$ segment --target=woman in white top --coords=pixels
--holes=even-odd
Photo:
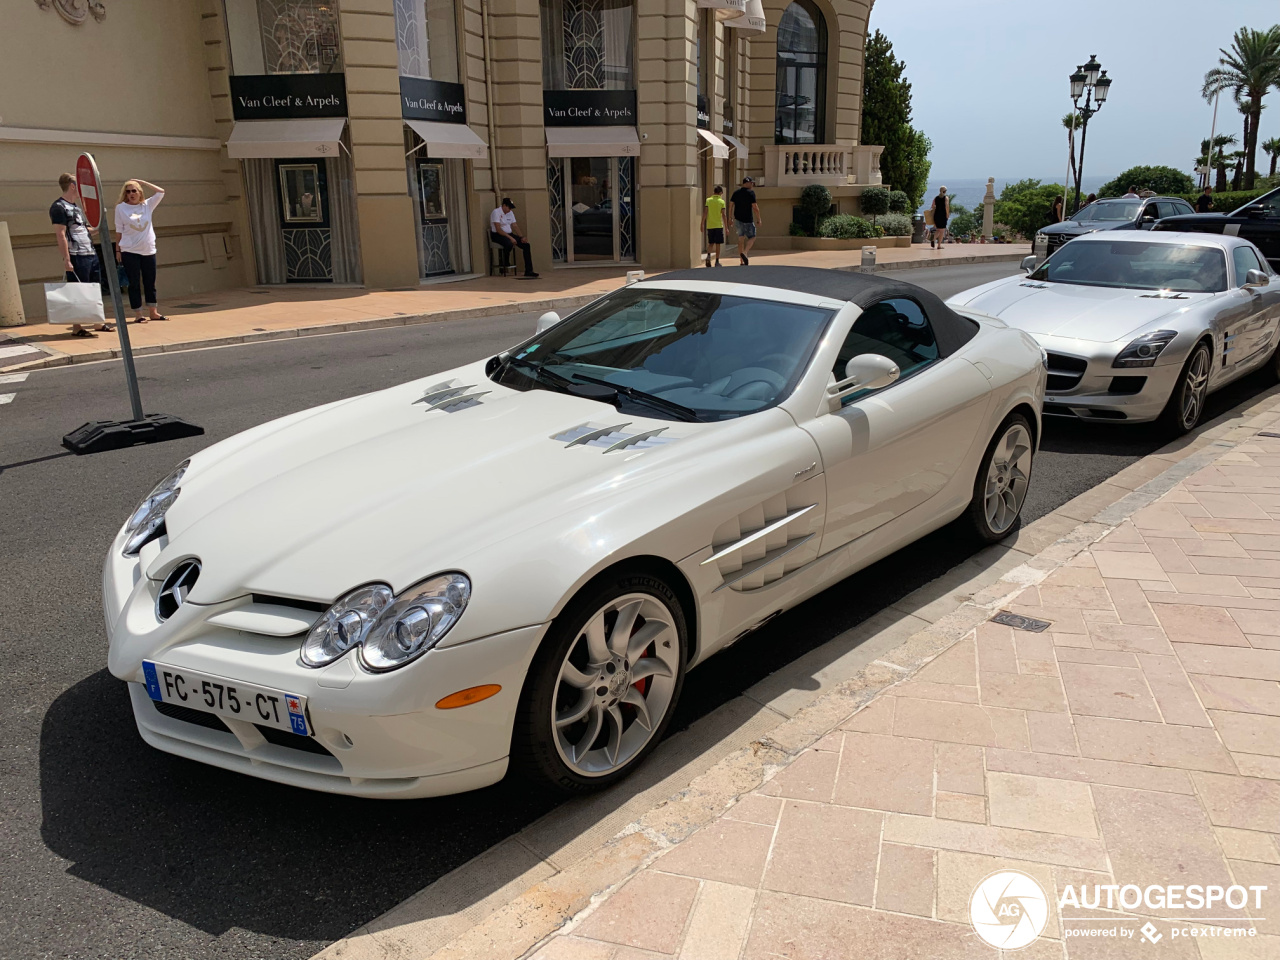
[[[137,179],[130,179],[124,183],[114,213],[116,232],[119,238],[116,254],[117,261],[123,265],[127,276],[130,305],[137,315],[137,323],[143,323],[152,320],[168,320],[157,310],[156,275],[156,238],[152,221],[154,209],[163,199],[165,191],[156,185]],[[144,188],[153,191],[152,196],[144,199]],[[146,310],[143,306],[145,293]]]

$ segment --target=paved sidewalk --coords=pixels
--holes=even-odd
[[[318,285],[257,287],[190,295],[167,295],[161,305],[171,320],[129,325],[130,339],[135,355],[389,326],[525,312],[573,309],[624,284],[628,265],[553,270],[535,280],[486,277],[393,290]],[[72,338],[68,327],[32,324],[3,331],[29,349],[11,359],[0,352],[0,370],[11,367],[27,369],[109,359],[120,356],[118,334],[101,331],[93,338]],[[1030,245],[990,245],[954,244],[935,251],[923,245],[879,250],[877,269],[901,269],[951,263],[1017,261],[1030,252]],[[752,263],[801,265],[839,269],[860,269],[860,251],[760,253]]]
[[[1132,957],[1243,960],[1280,958],[1280,410],[1249,421],[1251,436],[1082,549],[1061,543],[1024,568],[1025,589],[1009,595],[1007,610],[1051,624],[1040,633],[984,622],[913,675],[889,687],[719,816],[605,893],[549,940],[521,955],[543,960],[711,960],[994,957],[1006,955],[983,942],[970,924],[970,899],[979,881],[996,871],[1018,870],[1040,883],[1049,903],[1043,935],[1015,956],[1029,960]],[[1092,903],[1094,885],[1135,885],[1130,898],[1154,885],[1267,887],[1248,896],[1247,909],[1135,906],[1057,907],[1068,885]]]

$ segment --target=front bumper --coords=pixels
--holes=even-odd
[[[1157,419],[1165,408],[1179,377],[1185,359],[1183,350],[1173,351],[1177,344],[1171,344],[1155,366],[1143,368],[1114,368],[1111,363],[1124,344],[1084,344],[1080,341],[1064,341],[1058,338],[1036,337],[1049,354],[1049,375],[1043,410],[1046,416],[1062,416],[1104,422],[1147,422]]]
[[[402,798],[435,796],[479,788],[500,780],[505,774],[515,713],[527,668],[547,625],[530,625],[433,651],[399,670],[377,675],[362,669],[353,653],[322,669],[304,667],[297,656],[302,636],[275,637],[209,624],[210,617],[249,605],[253,599],[244,597],[214,605],[183,604],[168,621],[160,622],[153,605],[159,583],[144,572],[163,544],[147,545],[140,560],[121,556],[119,538],[108,553],[102,575],[109,642],[108,665],[113,675],[127,682],[135,717],[142,739],[158,749],[242,773],[310,789],[367,797]],[[162,710],[146,693],[141,665],[143,659],[305,695],[314,738],[270,731],[241,720],[182,710]],[[501,685],[500,693],[482,702],[451,710],[438,710],[434,703],[451,693],[487,682]]]

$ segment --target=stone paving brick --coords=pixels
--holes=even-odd
[[[1280,683],[1273,681],[1191,674],[1189,678],[1205,708],[1280,716]]]
[[[1119,667],[1138,668],[1138,662],[1135,654],[1122,651],[1099,649],[1068,648],[1056,652],[1057,659],[1061,662],[1085,663]]]
[[[895,701],[892,697],[881,697],[860,710],[841,725],[843,730],[888,734],[893,732]]]
[[[916,675],[916,680],[940,684],[951,684],[969,686],[977,684],[976,654],[975,643],[971,640],[962,640],[949,648],[923,667]]]
[[[875,906],[879,909],[925,917],[933,917],[935,877],[934,850],[887,843],[882,845],[879,871],[876,885]]]
[[[1113,606],[1120,618],[1121,623],[1134,625],[1159,625],[1143,590],[1139,584],[1132,580],[1109,580],[1106,585]]]
[[[841,805],[927,815],[933,811],[934,767],[934,743],[924,740],[856,733],[848,733],[835,785],[834,802]],[[893,770],[893,776],[885,776],[885,770]]]
[[[703,884],[679,954],[680,960],[737,960],[747,935],[756,894],[754,887],[744,887],[712,882]]]
[[[1224,773],[1234,772],[1235,768],[1228,753],[1211,729],[1083,716],[1077,716],[1075,725],[1082,756],[1093,758]]]
[[[1046,712],[1066,712],[1066,703],[1059,678],[1020,674],[991,673],[982,675],[980,691],[980,702],[985,706]]]
[[[1073,716],[1084,715],[1136,720],[1160,721],[1162,717],[1148,688],[1142,671],[1136,668],[1110,666],[1091,663],[1064,662],[1060,664],[1060,671]]]
[[[1175,652],[1188,674],[1206,674],[1218,676],[1280,681],[1280,651],[1258,650],[1251,648],[1224,647],[1201,644],[1180,643],[1175,645]]]
[[[1280,955],[1280,937],[1263,935],[1240,938],[1200,938],[1195,941],[1199,949],[1199,960],[1273,960]]]
[[[1146,545],[1166,575],[1175,573],[1192,574],[1197,572],[1179,545],[1180,541],[1172,538],[1151,537],[1146,538]]]
[[[986,801],[984,797],[969,794],[938,791],[935,795],[935,816],[942,819],[979,823],[987,823]]]
[[[1251,597],[1250,590],[1243,585],[1241,581],[1234,577],[1217,575],[1191,574],[1169,573],[1170,586],[1177,592],[1191,594],[1218,595],[1224,597]]]
[[[1040,603],[1046,607],[1064,607],[1101,610],[1110,609],[1112,605],[1110,596],[1106,589],[1101,587],[1053,586],[1040,586]],[[1157,575],[1154,579],[1165,579],[1162,573]]]
[[[1026,716],[1032,752],[1068,755],[1078,755],[1079,751],[1071,719],[1068,714],[1046,713],[1027,711]]]
[[[1228,608],[1228,613],[1244,634],[1253,634],[1275,636],[1280,636],[1280,612],[1270,611],[1239,609]]]
[[[1280,649],[1280,637],[1267,635],[1263,635],[1245,634],[1250,646],[1256,649],[1263,649],[1276,650]],[[1280,596],[1280,591],[1277,591],[1277,596]]]
[[[744,796],[725,813],[726,818],[744,822],[761,824],[775,826],[783,803],[783,798],[766,796],[753,792]]]
[[[1027,874],[1037,881],[1046,892],[1054,889],[1053,868],[1048,865],[991,856],[944,850],[938,852],[938,898],[937,919],[969,923],[969,903],[974,889],[981,880],[993,873],[1004,870],[1016,870]],[[1060,930],[1055,909],[1051,908],[1044,933],[1048,937],[1058,937]]]
[[[582,939],[572,936],[556,938],[533,954],[530,960],[611,960],[615,948],[614,944]]]
[[[1233,753],[1259,754],[1280,757],[1280,717],[1216,710],[1208,712],[1226,748]]]
[[[1255,519],[1262,520],[1269,519],[1267,512],[1244,496],[1226,493],[1193,492],[1193,495],[1212,517],[1219,519]]]
[[[824,751],[807,750],[803,753],[776,777],[758,791],[765,795],[823,802],[831,802],[832,794],[840,761],[839,755]]]
[[[1238,753],[1232,755],[1240,774],[1245,777],[1264,778],[1275,780],[1280,780],[1280,758],[1263,755],[1255,755]]]
[[[956,702],[977,703],[979,699],[978,686],[964,686],[951,684],[933,683],[925,681],[912,680],[897,687],[893,691],[895,696],[931,700],[939,700]]]
[[[1214,832],[1228,860],[1247,860],[1270,863],[1280,864],[1280,849],[1277,845],[1275,836],[1267,833],[1226,827],[1215,827]]]
[[[1020,673],[1024,675],[1051,677],[1055,678],[1060,675],[1055,661],[1046,661],[1019,659],[1018,663]]]
[[[1261,906],[1256,908],[1253,896],[1248,901],[1247,910],[1254,919],[1255,926],[1261,933],[1280,936],[1280,865],[1244,860],[1231,860],[1230,865],[1235,877],[1236,882],[1243,886],[1267,886],[1267,891],[1260,892]]]
[[[774,826],[722,819],[706,826],[663,855],[656,863],[656,869],[668,873],[750,887],[757,886],[763,873],[774,833]]]
[[[1194,792],[1191,780],[1184,771],[1131,763],[994,749],[985,751],[988,770],[1120,786],[1137,787],[1175,793],[1189,794]]]
[[[1156,614],[1167,637],[1174,642],[1237,646],[1249,646],[1244,634],[1225,607],[1187,606],[1176,604],[1158,604]]]
[[[1002,826],[1095,839],[1098,835],[1089,784],[1080,782],[990,771],[988,775],[988,799],[991,825]]]
[[[1018,661],[1029,660],[1050,661],[1054,659],[1054,645],[1050,635],[1044,634],[1034,634],[1018,630],[1014,635],[1015,650]]]
[[[936,745],[936,783],[937,790],[981,796],[985,794],[985,774],[982,748],[970,745],[941,742]]]
[[[1102,577],[1112,579],[1157,580],[1167,579],[1166,571],[1155,556],[1150,553],[1131,553],[1097,552],[1094,557]],[[1104,585],[1098,584],[1099,590]]]
[[[899,736],[939,740],[983,746],[996,746],[1014,749],[1027,749],[1029,742],[1024,715],[1019,711],[965,704],[898,698],[895,708],[894,733]]]
[[[873,901],[876,870],[883,815],[851,808],[807,803],[792,800],[785,803],[763,883],[765,889],[870,906]]]
[[[898,814],[888,814],[885,820],[883,837],[886,841],[1004,857],[1098,870],[1108,869],[1106,851],[1101,841],[1006,827],[985,825]]]
[[[599,906],[575,932],[582,937],[672,954],[678,949],[685,924],[699,889],[699,881],[645,870],[638,874]]]
[[[1018,674],[1017,655],[1013,640],[1013,630],[1008,627],[985,622],[978,627],[976,641],[977,662],[980,674],[997,673]]]
[[[1165,722],[1193,726],[1211,726],[1210,722],[1193,689],[1188,676],[1175,656],[1144,655],[1138,656],[1140,666]]]
[[[1198,772],[1191,775],[1213,825],[1265,832],[1274,832],[1280,822],[1280,783],[1252,777],[1218,775]]]

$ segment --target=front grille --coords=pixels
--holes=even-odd
[[[1048,254],[1051,254],[1073,238],[1063,234],[1048,234],[1047,239]]]
[[[1117,376],[1112,378],[1108,392],[1115,395],[1135,395],[1141,392],[1145,385],[1147,377],[1143,376]]]
[[[1063,392],[1074,388],[1081,380],[1088,365],[1087,360],[1051,352],[1048,356],[1048,374],[1046,386],[1046,390],[1050,392]]]
[[[228,728],[222,722],[217,715],[196,710],[179,705],[157,701],[152,701],[157,712],[169,718],[225,733],[229,732]]]
[[[268,742],[274,745],[316,754],[333,757],[332,753],[312,737],[295,734],[287,731],[255,724],[256,728]]]

